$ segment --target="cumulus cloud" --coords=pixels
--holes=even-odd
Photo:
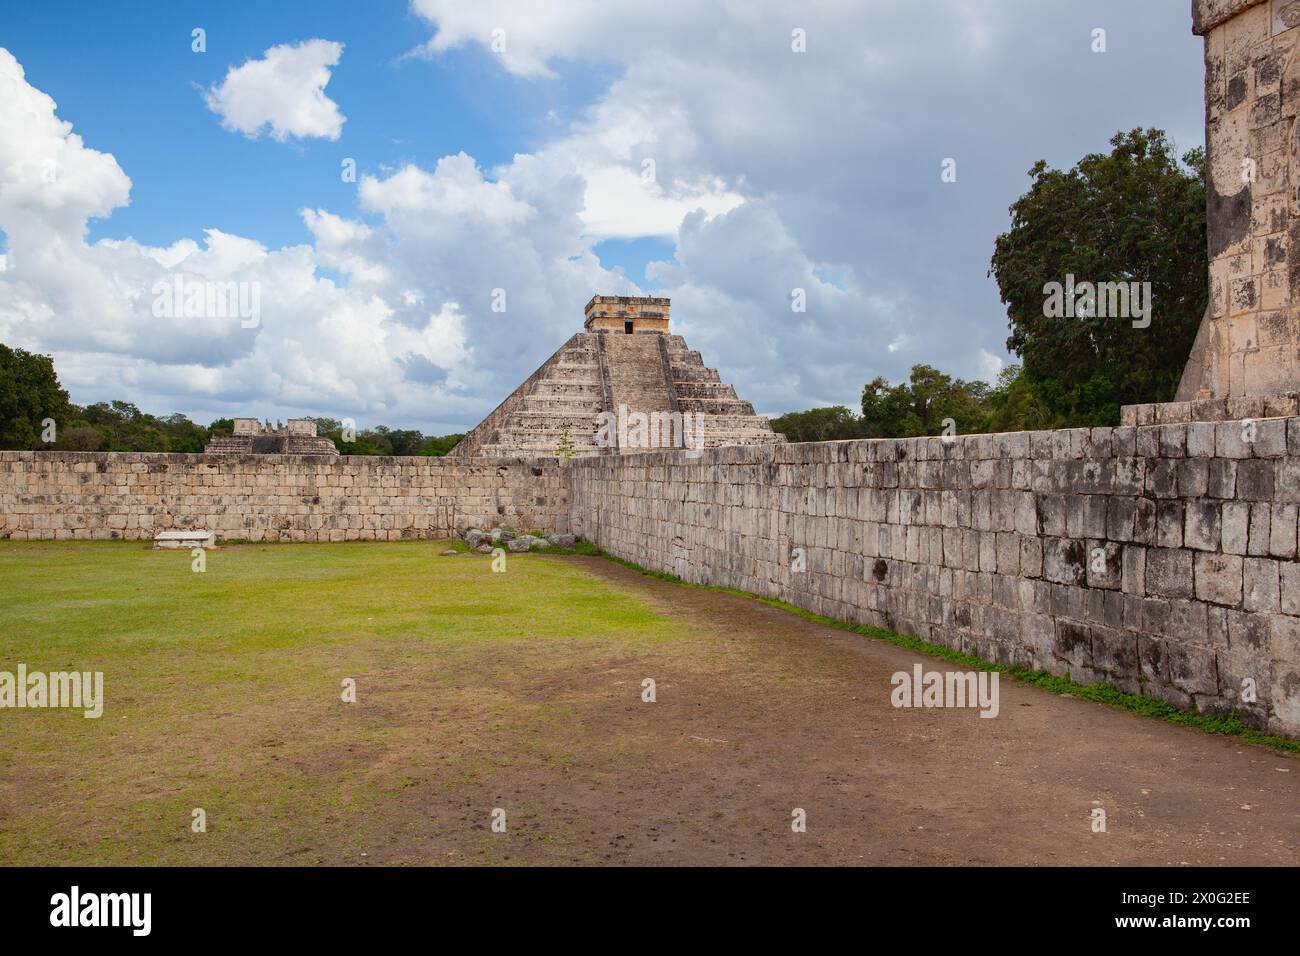
[[[335,102],[325,95],[324,89],[331,79],[331,67],[338,65],[344,44],[320,39],[312,39],[296,44],[277,45],[267,49],[261,59],[250,59],[240,66],[230,68],[224,80],[205,91],[205,101],[209,109],[220,116],[224,128],[255,138],[267,133],[275,140],[283,142],[292,137],[338,139],[346,119]]]
[[[986,271],[994,237],[1007,226],[1006,207],[1029,185],[1024,173],[1039,157],[1067,166],[1124,127],[1162,124],[1190,148],[1200,139],[1200,55],[1184,12],[1109,0],[1076,10],[1024,0],[991,5],[970,0],[935,0],[924,5],[879,2],[791,4],[786,0],[704,5],[687,0],[580,1],[542,6],[524,0],[413,0],[412,8],[432,25],[427,56],[475,45],[494,56],[501,70],[532,83],[553,83],[562,64],[591,63],[616,67],[617,77],[589,111],[536,156],[577,169],[585,181],[583,224],[591,236],[671,235],[678,240],[677,262],[656,268],[659,291],[674,298],[674,316],[743,393],[769,412],[851,401],[877,373],[899,381],[917,361],[966,378],[996,374],[993,359],[1005,356],[1006,315]],[[806,272],[835,277],[844,294],[818,289],[804,315],[790,312],[792,283],[779,288],[770,278]],[[1108,27],[1113,52],[1099,57],[1090,51],[1091,29],[1100,21]],[[636,178],[644,156],[656,159],[657,180],[647,185]],[[941,162],[951,156],[958,162],[958,183],[940,183]],[[791,43],[801,30],[804,53]]]
[[[131,183],[112,156],[84,145],[47,95],[29,85],[12,54],[0,49],[0,230],[8,239],[0,285],[0,342],[53,353],[62,378],[78,397],[128,397],[147,408],[217,414],[323,414],[449,431],[471,425],[576,328],[592,290],[635,291],[624,279],[603,269],[581,237],[582,180],[567,174],[557,178],[527,155],[490,177],[466,154],[445,157],[431,170],[411,165],[359,182],[360,208],[377,219],[369,223],[318,208],[300,211],[314,243],[276,248],[214,228],[160,247],[129,240],[86,241],[87,218],[106,215],[129,200]],[[191,314],[158,303],[178,279],[184,287],[256,289],[260,310],[255,324],[216,309]],[[493,311],[493,289],[506,290],[506,312]],[[340,283],[321,270],[340,272]],[[50,158],[59,172],[49,178]]]

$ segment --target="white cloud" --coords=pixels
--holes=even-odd
[[[776,0],[703,7],[689,0],[635,0],[617,5],[591,0],[543,6],[517,0],[464,4],[442,0],[414,0],[412,8],[435,27],[425,52],[434,55],[473,44],[488,50],[509,73],[545,84],[561,62],[614,63],[622,73],[582,116],[534,154],[535,163],[555,177],[570,170],[583,180],[582,234],[587,238],[666,236],[678,241],[675,262],[653,265],[649,275],[674,302],[675,325],[760,409],[774,412],[849,401],[875,374],[904,375],[911,362],[925,360],[969,376],[970,339],[944,331],[957,312],[926,316],[917,303],[945,288],[934,280],[939,245],[917,246],[915,217],[898,210],[933,200],[934,186],[918,183],[909,151],[936,134],[913,107],[928,70],[945,78],[983,67],[1006,40],[1017,14],[980,15],[978,36],[972,39],[973,7],[965,0],[941,0],[932,29],[917,33],[914,10],[879,4],[867,18],[859,5],[824,2],[795,6]],[[994,348],[1003,335],[997,310],[988,311],[994,329],[980,346]],[[807,291],[808,312],[790,311],[794,288]],[[791,30],[806,30],[808,53],[791,50]],[[518,156],[509,168],[493,172],[508,180],[524,165]],[[986,252],[973,280],[985,284]],[[645,160],[653,160],[654,179],[642,177]]]
[[[1007,315],[986,272],[994,238],[1007,227],[1007,207],[1028,185],[1023,173],[1041,156],[1063,166],[1104,145],[1116,129],[1157,124],[1200,129],[1200,57],[1183,15],[1126,0],[1095,0],[1086,10],[1028,0],[932,0],[921,16],[910,3],[762,0],[703,5],[693,0],[579,0],[542,5],[530,0],[413,0],[412,9],[431,24],[430,57],[476,46],[513,76],[545,86],[587,64],[614,68],[617,77],[587,113],[535,152],[539,163],[572,170],[584,180],[583,229],[586,236],[670,235],[694,247],[686,262],[656,270],[660,293],[673,297],[675,320],[694,329],[728,328],[705,352],[745,397],[776,411],[850,401],[875,374],[899,380],[916,361],[968,379],[992,368],[984,354],[1003,355]],[[763,267],[788,275],[808,263],[849,292],[792,317],[787,296],[770,287]],[[1099,17],[1136,52],[1131,57],[1090,53],[1089,31]],[[939,162],[952,155],[960,161],[959,185],[940,184]],[[656,159],[657,179],[651,187],[637,179],[644,156]],[[757,233],[703,227],[725,220],[752,223]],[[806,53],[791,50],[791,30],[805,30]],[[731,310],[746,303],[742,329]],[[1155,59],[1170,65],[1157,75],[1148,69]],[[1070,103],[1070,123],[1062,122],[1061,103]],[[776,255],[763,246],[781,239]]]
[[[257,139],[267,128],[272,139],[283,142],[292,137],[300,138],[319,137],[337,141],[346,120],[335,102],[325,95],[324,89],[331,79],[331,67],[338,65],[344,44],[320,39],[312,39],[296,44],[277,45],[266,50],[262,59],[250,59],[240,66],[230,68],[223,82],[205,91],[205,101],[210,110],[222,117],[222,127]]]
[[[384,176],[364,176],[359,186],[361,207],[379,220],[369,224],[321,209],[301,210],[315,244],[268,248],[255,240],[209,227],[199,242],[185,237],[158,248],[127,239],[86,243],[86,219],[127,203],[131,183],[111,155],[89,149],[56,114],[53,100],[26,82],[20,66],[6,50],[0,50],[0,228],[6,237],[5,269],[0,274],[0,342],[53,353],[62,379],[80,402],[125,397],[149,409],[248,415],[321,414],[447,431],[472,424],[581,324],[581,308],[593,290],[633,291],[626,281],[602,268],[581,236],[582,180],[553,176],[526,155],[491,179],[465,154],[445,157],[430,171],[411,165]],[[260,292],[260,325],[245,329],[238,316],[154,316],[155,289],[178,276],[187,282],[244,283]],[[64,174],[50,182],[41,179],[46,156],[57,156]],[[508,312],[492,312],[492,289],[507,290]],[[347,281],[340,285],[317,270],[343,272]]]
[[[131,184],[112,155],[86,148],[80,136],[72,132],[72,124],[55,117],[56,104],[48,95],[29,86],[22,67],[8,50],[0,48],[0,129],[7,133],[0,140],[0,174],[4,188],[0,190],[0,222],[13,223],[14,229],[35,228],[62,233],[76,233],[89,217],[103,217],[126,202]]]

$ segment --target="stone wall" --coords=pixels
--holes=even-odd
[[[1248,444],[1238,422],[1067,430],[940,439],[882,440],[710,449],[694,460],[679,450],[571,461],[571,529],[619,557],[696,582],[727,586],[784,600],[819,614],[910,633],[990,659],[1040,668],[1088,683],[1104,680],[1202,712],[1238,708],[1251,724],[1300,736],[1300,563],[1296,559],[1300,471],[1300,418],[1257,421]],[[1253,703],[1242,693],[1248,679],[1258,688]]]
[[[450,537],[465,526],[504,523],[527,529],[567,530],[567,485],[558,460],[543,460],[287,455],[209,455],[120,453],[0,452],[0,538],[152,538],[158,530],[209,529],[225,539],[296,541],[385,540]]]

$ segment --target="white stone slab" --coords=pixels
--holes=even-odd
[[[163,531],[155,535],[154,542],[154,548],[165,548],[186,549],[198,547],[207,548],[214,548],[216,537],[214,531],[190,530],[188,531]]]

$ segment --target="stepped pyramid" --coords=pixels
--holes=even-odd
[[[721,381],[717,371],[704,365],[699,352],[690,350],[682,337],[669,332],[670,299],[654,297],[594,296],[585,308],[584,330],[571,338],[448,453],[454,456],[523,457],[554,456],[566,435],[575,455],[589,455],[641,451],[656,447],[704,447],[785,442],[764,417],[756,415],[751,404],[738,398],[733,387]],[[637,415],[651,423],[649,429],[640,430]],[[679,430],[670,432],[662,425],[674,420]]]

